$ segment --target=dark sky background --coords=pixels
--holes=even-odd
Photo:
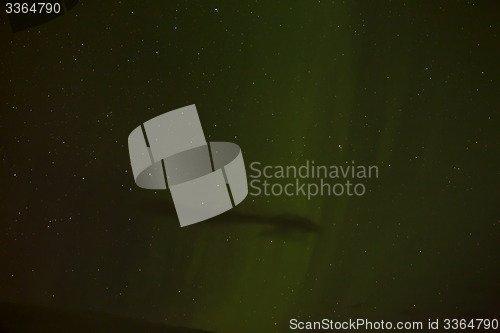
[[[302,1],[240,1],[83,1],[65,15],[38,27],[13,34],[3,12],[0,16],[0,301],[106,312],[149,321],[222,332],[287,332],[290,318],[305,320],[364,318],[395,321],[434,318],[496,318],[500,312],[500,75],[500,3],[496,1]],[[195,103],[208,141],[233,141],[241,147],[247,167],[253,161],[276,165],[303,165],[308,159],[325,165],[351,163],[379,166],[379,178],[367,181],[367,193],[362,197],[249,197],[236,208],[220,217],[180,229],[169,192],[142,190],[135,185],[130,166],[127,144],[128,134],[141,123],[162,113]]]

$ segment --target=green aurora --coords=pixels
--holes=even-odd
[[[500,4],[495,1],[355,1],[215,1],[133,1],[111,2],[83,1],[64,16],[29,30],[12,33],[3,16],[0,21],[1,148],[0,301],[103,312],[153,322],[220,332],[288,332],[290,320],[346,320],[360,318],[393,321],[445,318],[496,318],[500,312],[500,153],[500,70]],[[207,140],[236,142],[242,149],[248,175],[250,163],[300,166],[313,159],[317,165],[377,165],[379,178],[367,180],[367,192],[362,196],[277,196],[249,196],[238,207],[219,217],[180,229],[169,191],[146,191],[135,186],[127,149],[127,134],[141,123],[164,112],[189,104],[196,104]]]

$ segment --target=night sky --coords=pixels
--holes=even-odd
[[[335,319],[410,320],[433,318],[499,318],[500,310],[500,1],[300,1],[118,1],[82,1],[65,15],[29,30],[12,33],[4,13],[0,14],[0,302],[109,313],[135,319],[220,332],[287,332],[290,318],[305,320]],[[240,145],[247,168],[252,161],[273,165],[303,165],[307,160],[326,165],[352,163],[379,166],[379,178],[366,180],[367,193],[361,197],[277,197],[249,196],[239,206],[222,216],[180,229],[169,191],[147,191],[134,185],[126,140],[130,132],[143,122],[165,112],[195,103],[208,141],[230,141]]]

